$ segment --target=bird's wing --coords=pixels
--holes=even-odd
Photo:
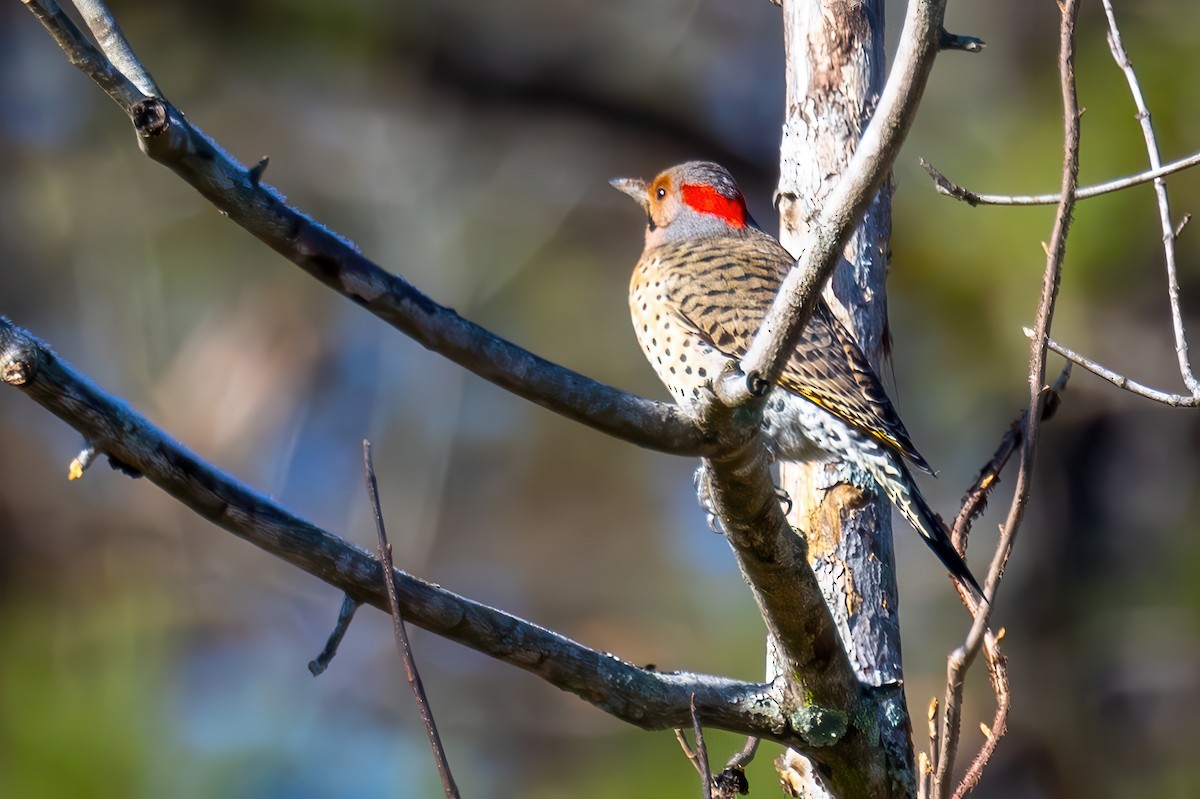
[[[930,466],[915,448],[903,423],[866,358],[851,335],[832,313],[825,302],[820,300],[779,380],[780,385],[801,395],[900,453],[920,469],[932,473]]]
[[[688,280],[671,279],[667,298],[677,307],[680,316],[712,345],[729,357],[741,360],[763,320],[793,259],[777,240],[756,230],[748,236],[715,245],[710,240],[677,245],[683,250],[674,254],[670,261],[689,264]],[[862,350],[821,300],[778,381],[782,387],[796,393],[903,455],[921,470],[933,471],[912,443],[908,433]]]

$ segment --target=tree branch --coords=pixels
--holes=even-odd
[[[942,38],[945,0],[912,0],[909,5],[893,66],[876,109],[846,169],[805,236],[806,247],[787,276],[741,364],[746,375],[774,382],[812,313],[820,293],[838,264],[842,249],[888,174],[914,118]],[[749,386],[742,390],[749,396]]]
[[[650,400],[611,387],[539,357],[495,335],[431,300],[401,277],[391,274],[364,256],[352,243],[289,205],[276,190],[260,182],[261,169],[244,167],[161,97],[147,97],[107,60],[52,0],[24,0],[74,64],[97,83],[132,118],[143,152],[181,177],[233,221],[305,271],[421,344],[493,383],[568,418],[640,446],[680,455],[705,455],[718,449],[717,441],[699,431],[690,418],[674,404]]]
[[[1137,110],[1136,116],[1142,128],[1151,169],[1138,175],[1075,191],[1075,200],[1097,196],[1153,181],[1159,213],[1167,276],[1168,294],[1177,361],[1181,377],[1190,394],[1172,393],[1152,388],[1116,372],[1051,339],[1046,342],[1048,348],[1120,388],[1142,397],[1174,407],[1195,407],[1200,405],[1200,385],[1190,365],[1188,339],[1181,308],[1175,242],[1187,219],[1177,227],[1172,220],[1164,176],[1200,164],[1200,152],[1166,165],[1162,164],[1149,112],[1130,58],[1124,48],[1111,1],[1102,0],[1108,24],[1108,43],[1115,62],[1125,75]],[[939,192],[971,204],[1016,205],[1054,204],[1061,200],[1061,194],[1023,196],[981,195],[953,183],[923,159],[921,164],[931,176]],[[1033,339],[1035,333],[1024,327],[1025,334]]]
[[[792,529],[784,516],[771,479],[769,458],[757,433],[723,455],[705,459],[701,479],[709,482],[703,493],[709,495],[745,579],[750,586],[782,665],[777,682],[782,684],[794,732],[809,744],[800,751],[822,767],[832,787],[843,797],[881,795],[871,789],[885,784],[883,768],[876,768],[877,729],[859,721],[870,716],[872,705],[878,698],[863,691],[856,678],[815,575],[806,559],[806,541]],[[718,402],[707,403],[700,417],[720,429],[733,428],[736,417],[745,415]],[[743,384],[739,374],[725,374],[721,382]]]
[[[353,600],[385,610],[388,606],[381,564],[364,550],[300,518],[192,454],[125,403],[107,394],[56,356],[47,346],[0,316],[0,380],[15,387],[80,432],[88,442],[128,473],[140,474],[205,519],[346,593]],[[661,673],[638,668],[537,626],[398,571],[392,573],[406,619],[427,630],[529,672],[624,721],[646,729],[666,730],[690,725],[693,693],[699,718],[708,726],[768,738],[810,752],[813,748],[796,733],[781,687],[688,673]]]
[[[133,52],[118,23],[104,3],[99,0],[72,0],[73,4],[80,13],[99,46],[109,61],[145,95],[162,97],[161,92],[148,72]]]
[[[1062,200],[1061,194],[1019,195],[983,194],[975,192],[951,181],[945,175],[924,159],[920,159],[919,163],[931,177],[938,192],[973,206],[984,205],[1014,206],[1054,205]],[[1158,180],[1169,175],[1200,165],[1200,152],[1181,159],[1135,175],[1079,189],[1075,200],[1085,200]]]
[[[1183,382],[1192,395],[1200,397],[1200,384],[1193,372],[1189,360],[1189,348],[1180,305],[1180,293],[1176,257],[1174,224],[1172,220],[1167,190],[1164,179],[1158,178],[1153,182],[1158,206],[1167,277],[1169,303],[1179,369]],[[1102,0],[1109,27],[1108,40],[1113,57],[1125,75],[1137,110],[1137,117],[1142,129],[1151,168],[1161,168],[1161,159],[1149,111],[1145,103],[1139,82],[1129,57],[1124,48],[1112,5],[1110,0]]]
[[[1047,339],[1047,348],[1118,387],[1140,396],[1174,407],[1195,407],[1200,405],[1200,394],[1192,395],[1165,392],[1152,388],[1111,370],[1052,339]],[[1029,328],[1023,328],[1023,332],[1031,339],[1035,332]]]
[[[1049,392],[1045,384],[1045,368],[1050,326],[1053,318],[1068,234],[1074,206],[1074,192],[1078,182],[1078,162],[1080,131],[1074,67],[1075,22],[1078,12],[1077,0],[1062,0],[1059,63],[1063,104],[1063,156],[1061,200],[1057,210],[1050,243],[1046,250],[1046,264],[1031,349],[1029,373],[1030,394],[1014,496],[984,586],[985,603],[976,608],[974,620],[966,640],[948,656],[946,696],[934,792],[935,799],[950,796],[950,785],[960,732],[962,695],[965,675],[983,644],[995,598],[1007,561],[1015,542],[1029,497],[1043,407]]]

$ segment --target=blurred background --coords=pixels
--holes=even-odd
[[[229,223],[185,184],[141,155],[123,114],[69,64],[30,13],[10,2],[0,12],[0,310],[203,456],[315,522],[369,548],[375,544],[361,478],[360,440],[372,438],[389,529],[402,568],[633,662],[759,679],[763,626],[722,539],[709,533],[691,492],[691,461],[645,452],[572,424],[462,372],[336,296]],[[756,217],[771,231],[783,94],[780,11],[765,1],[673,0],[658,2],[209,0],[122,0],[113,9],[167,96],[243,163],[271,156],[266,182],[436,299],[537,353],[616,386],[665,399],[630,332],[624,293],[642,238],[643,215],[605,182],[698,157],[723,161],[739,177]],[[65,480],[80,437],[17,391],[0,398],[0,796],[238,797],[435,796],[441,791],[384,615],[362,611],[327,674],[313,680],[305,665],[322,648],[342,598],[332,589],[198,519],[155,488],[98,464],[78,483]],[[1163,408],[1078,371],[1043,440],[1032,502],[994,617],[1005,628],[1014,696],[1010,730],[977,795],[988,797],[1197,796],[1200,785],[1192,728],[1200,706],[1199,416]],[[943,54],[898,165],[890,302],[896,361],[890,388],[918,444],[942,476],[924,483],[933,505],[948,515],[1026,399],[1026,348],[1054,209],[973,209],[937,195],[916,163],[922,156],[973,190],[1022,193],[1057,189],[1061,153],[1054,3],[952,4],[947,27],[989,42],[982,55]],[[523,673],[416,630],[414,649],[465,797],[696,796],[696,777],[669,734],[637,731]],[[1168,389],[1178,388],[1153,190],[1146,186],[1077,207],[1054,336],[1132,377]],[[1200,6],[1147,0],[1117,8],[1167,160],[1200,148]],[[897,524],[908,697],[916,720],[943,686],[946,652],[965,635],[967,621],[937,563],[903,524]],[[1125,81],[1108,54],[1099,4],[1086,4],[1079,32],[1084,183],[1142,171],[1147,159]],[[962,760],[977,748],[994,705],[981,668],[970,678]],[[1007,472],[973,538],[971,562],[982,574],[1013,479]],[[1200,238],[1189,227],[1179,243],[1184,308],[1200,310]],[[1171,180],[1175,218],[1200,206],[1200,178],[1188,173]],[[770,744],[749,771],[754,796],[777,796]],[[741,744],[714,732],[714,761]]]

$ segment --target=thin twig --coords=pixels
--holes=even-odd
[[[1174,407],[1195,407],[1200,404],[1200,395],[1188,395],[1165,392],[1152,388],[1111,370],[1052,339],[1047,339],[1047,345],[1049,349],[1118,387],[1140,396]],[[1030,328],[1022,328],[1027,337],[1032,337],[1034,333]]]
[[[1075,83],[1074,56],[1075,21],[1078,13],[1078,0],[1064,0],[1060,5],[1062,17],[1060,32],[1059,64],[1063,104],[1063,159],[1061,196],[1049,245],[1046,249],[1046,264],[1031,350],[1029,374],[1030,397],[1018,474],[1013,498],[985,583],[986,602],[977,608],[972,626],[964,643],[948,656],[946,698],[941,735],[941,748],[934,787],[935,799],[949,796],[955,756],[959,744],[964,676],[983,644],[996,593],[1022,521],[1030,493],[1043,406],[1046,400],[1045,371],[1049,334],[1059,287],[1067,237],[1074,207],[1074,192],[1078,182],[1079,116]]]
[[[971,205],[1024,206],[1053,205],[1061,201],[1060,194],[1016,195],[984,194],[975,192],[955,183],[924,159],[920,159],[919,163],[929,174],[938,192]],[[1076,200],[1085,200],[1158,180],[1175,173],[1200,165],[1200,151],[1189,156],[1141,173],[1080,189],[1076,195]]]
[[[692,726],[695,739],[695,758],[693,762],[697,767],[702,784],[702,799],[712,799],[713,780],[709,762],[707,748],[701,723],[696,711],[693,697],[691,709],[692,715]]]
[[[1027,410],[1023,410],[1019,417],[1009,427],[990,459],[980,470],[975,480],[964,494],[959,510],[951,527],[952,542],[961,554],[965,553],[971,524],[985,511],[989,495],[999,481],[1000,474],[1021,443],[1025,427]],[[1071,372],[1071,363],[1067,361],[1055,382],[1050,387],[1042,413],[1042,421],[1048,420],[1057,408]],[[959,590],[963,597],[970,596],[967,592]]]
[[[354,616],[361,603],[347,593],[343,600],[336,623],[328,638],[325,646],[318,656],[308,664],[309,672],[315,677],[323,673],[328,667],[335,656]]]
[[[1180,374],[1186,387],[1193,395],[1200,396],[1200,384],[1190,366],[1188,341],[1181,310],[1174,231],[1165,181],[1159,178],[1153,182],[1158,206],[1168,285],[1168,295]],[[1150,166],[1155,169],[1161,167],[1161,159],[1149,111],[1131,61],[1124,48],[1112,5],[1110,0],[1102,0],[1109,27],[1108,40],[1113,58],[1126,77],[1137,111],[1136,116],[1140,123],[1145,141]]]
[[[1178,224],[1175,227],[1173,231],[1173,235],[1176,240],[1180,237],[1183,231],[1191,219],[1191,213],[1185,213]]]
[[[761,741],[755,737],[750,737],[741,750],[732,756],[725,766],[726,769],[735,768],[739,768],[743,769],[752,762],[756,754]]]
[[[684,730],[680,728],[675,728],[673,732],[681,749],[698,773],[700,768],[695,751],[686,737]]]
[[[961,799],[968,794],[978,785],[984,769],[1007,731],[1007,719],[1011,703],[1011,698],[1007,670],[1007,657],[1000,651],[999,643],[1005,631],[1001,628],[1000,632],[993,634],[990,629],[985,635],[984,652],[987,661],[989,677],[995,694],[997,703],[995,713],[984,742],[954,793],[954,799]]]
[[[419,713],[432,749],[445,796],[449,799],[457,799],[459,792],[452,775],[441,739],[415,661],[402,614],[395,581],[391,547],[387,539],[369,440],[363,440],[363,453],[366,484],[376,526],[378,542],[378,557],[381,563],[390,606],[397,649],[403,660],[407,680],[417,702]],[[691,701],[691,711],[695,719],[694,694]]]
[[[929,752],[925,760],[924,767],[919,770],[920,791],[924,799],[928,799],[932,791],[932,779],[936,772],[940,748],[938,714],[938,698],[932,697],[927,710],[927,720],[929,748]]]

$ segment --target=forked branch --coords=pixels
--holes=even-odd
[[[1166,165],[1162,163],[1150,113],[1130,58],[1124,47],[1111,0],[1102,0],[1108,25],[1107,40],[1114,60],[1125,76],[1136,108],[1136,117],[1141,127],[1151,169],[1140,174],[1077,190],[1074,199],[1079,200],[1123,190],[1141,184],[1153,182],[1158,210],[1166,271],[1168,297],[1178,369],[1188,393],[1167,392],[1145,385],[1111,369],[1052,339],[1046,340],[1049,349],[1118,387],[1136,395],[1174,407],[1200,407],[1200,382],[1195,375],[1188,356],[1190,349],[1181,306],[1175,241],[1188,217],[1178,224],[1173,220],[1164,177],[1200,164],[1200,152]],[[1034,205],[1059,203],[1062,199],[1062,194],[1028,195],[994,195],[977,193],[952,182],[923,159],[921,164],[931,176],[939,192],[972,205]],[[1025,334],[1032,338],[1037,334],[1025,327]]]

